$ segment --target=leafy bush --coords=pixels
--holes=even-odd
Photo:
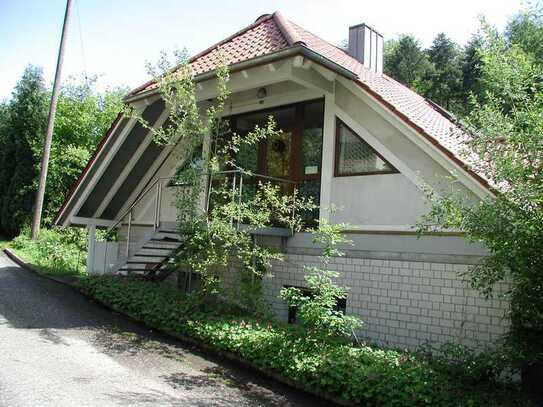
[[[487,380],[484,386],[463,382],[460,375],[448,375],[447,369],[415,354],[366,346],[354,346],[344,341],[307,335],[303,328],[244,315],[228,306],[220,303],[208,304],[203,296],[183,294],[171,286],[146,282],[140,280],[102,276],[81,278],[81,289],[91,296],[151,326],[191,337],[218,350],[230,352],[260,368],[276,373],[309,389],[320,391],[365,406],[392,406],[449,405],[453,406],[478,405],[506,405],[519,404],[513,397],[516,393],[514,387]]]
[[[46,273],[50,274],[71,275],[84,274],[86,270],[86,238],[84,230],[73,228],[66,229],[60,228],[53,228],[51,229],[42,229],[38,240],[32,240],[28,230],[25,231],[11,242],[10,247],[12,248],[29,262],[38,266]]]
[[[344,235],[345,225],[341,224],[330,224],[324,219],[320,219],[318,228],[314,232],[313,242],[322,245],[321,267],[311,266],[304,266],[305,280],[309,291],[304,291],[295,287],[289,287],[281,290],[280,297],[286,301],[289,306],[296,307],[301,324],[307,329],[310,334],[318,336],[341,337],[348,337],[363,324],[357,317],[344,315],[341,311],[336,309],[338,300],[346,298],[346,289],[337,285],[334,281],[340,274],[335,271],[326,269],[332,256],[340,257],[345,254],[336,247],[341,243],[350,243]]]

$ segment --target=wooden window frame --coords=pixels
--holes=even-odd
[[[396,174],[401,173],[397,169],[356,132],[338,117],[336,115],[335,130],[335,141],[334,164],[334,177],[345,177],[358,176],[377,175]],[[393,169],[382,171],[374,171],[350,173],[340,173],[339,169],[340,151],[340,125],[345,126],[354,135],[368,146],[378,157],[389,165]]]
[[[304,109],[306,105],[321,102],[324,108],[324,98],[315,98],[308,100],[255,110],[253,111],[236,114],[225,117],[225,120],[230,120],[231,128],[235,130],[238,117],[251,114],[272,112],[278,110],[291,108],[295,108],[295,122],[293,128],[289,129],[292,133],[291,157],[292,173],[291,178],[284,179],[294,181],[298,186],[305,181],[312,181],[316,180],[321,181],[322,173],[323,147],[324,143],[324,109],[323,111],[323,130],[321,152],[320,156],[319,171],[317,174],[304,174],[301,166],[304,123]],[[266,166],[267,146],[267,142],[260,142],[257,146],[257,172],[264,175],[268,175]]]

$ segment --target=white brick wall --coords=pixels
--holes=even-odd
[[[508,304],[502,299],[485,300],[458,275],[468,270],[468,265],[405,261],[397,261],[351,258],[334,258],[328,267],[341,273],[338,283],[348,288],[347,314],[358,315],[365,323],[358,333],[361,338],[384,345],[413,348],[426,342],[441,343],[452,341],[468,345],[490,344],[507,330],[508,322],[504,316]],[[263,279],[265,297],[277,317],[283,321],[287,321],[288,307],[278,296],[282,287],[286,285],[304,286],[303,265],[320,265],[318,256],[288,253],[285,262],[274,265],[269,276]],[[497,292],[503,292],[507,287],[503,284],[497,288]]]

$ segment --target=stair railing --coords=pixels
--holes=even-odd
[[[154,204],[153,232],[156,232],[160,225],[160,209],[162,201],[163,183],[166,180],[170,181],[174,177],[159,177],[154,180],[136,199],[117,219],[107,230],[108,233],[115,229],[125,221],[127,225],[126,240],[125,257],[128,258],[130,254],[130,243],[131,245],[134,223],[134,210],[139,203],[145,198],[149,196],[153,196]]]
[[[117,219],[107,231],[108,233],[117,228],[125,222],[127,226],[126,239],[125,258],[128,259],[131,253],[130,246],[133,239],[133,229],[135,224],[134,211],[137,205],[149,196],[153,196],[154,203],[153,232],[156,232],[160,228],[161,222],[161,214],[164,185],[165,181],[171,182],[177,177],[159,177],[154,180]],[[232,193],[232,202],[242,203],[244,189],[249,185],[246,180],[250,178],[278,183],[289,184],[293,186],[294,199],[296,199],[296,188],[297,182],[288,179],[275,177],[261,174],[251,173],[237,169],[203,174],[207,179],[205,192],[204,213],[208,214],[211,201],[212,184],[215,177],[222,176],[231,177]],[[242,221],[240,213],[236,216],[232,215],[231,223],[236,222],[236,227],[239,227]],[[182,183],[171,183],[170,187],[185,187],[191,185]],[[295,213],[295,209],[293,208],[292,216],[294,220]]]

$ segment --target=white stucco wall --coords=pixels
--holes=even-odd
[[[386,226],[393,228],[397,225],[414,225],[428,209],[424,195],[417,187],[402,174],[382,174],[378,175],[343,177],[335,177],[331,184],[331,202],[341,209],[332,216],[332,220],[339,223],[343,222],[355,225],[363,225],[369,228],[373,225]]]

